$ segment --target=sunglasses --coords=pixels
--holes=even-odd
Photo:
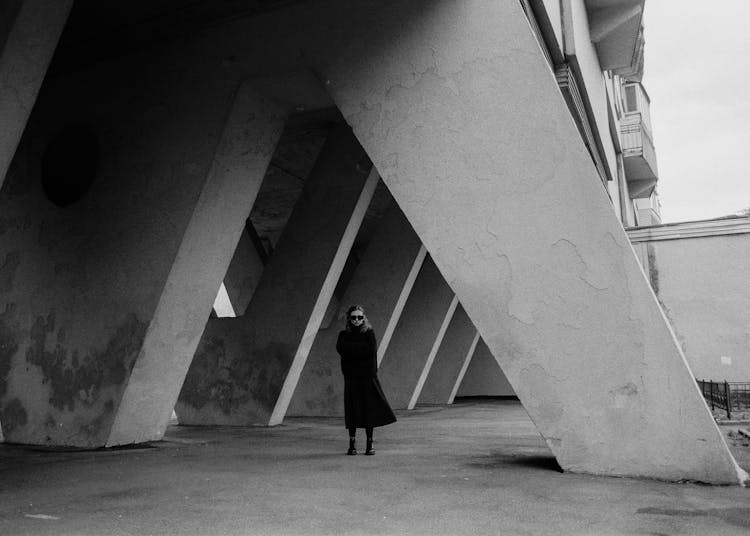
[[[350,315],[350,319],[360,321],[364,319],[364,316],[362,315]]]

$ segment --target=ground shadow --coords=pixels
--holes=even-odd
[[[560,473],[564,472],[553,455],[525,455],[495,454],[477,459],[474,461],[467,463],[468,466],[481,469],[486,469],[501,468],[511,466],[549,471]]]

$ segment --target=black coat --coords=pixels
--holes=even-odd
[[[341,368],[345,379],[375,377],[377,374],[377,343],[374,333],[371,329],[363,332],[347,331],[341,331],[338,337],[336,348],[341,357]]]
[[[336,348],[341,357],[341,366],[345,381],[344,401],[345,405],[345,424],[347,428],[368,428],[381,426],[395,422],[396,418],[385,397],[377,377],[377,343],[372,329],[365,331],[343,331],[339,333]]]

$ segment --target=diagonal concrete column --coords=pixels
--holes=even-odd
[[[418,399],[419,404],[448,404],[453,390],[464,364],[471,355],[469,351],[473,345],[476,333],[476,329],[471,322],[463,307],[459,304],[451,320]]]
[[[55,78],[54,87],[40,98],[0,195],[0,212],[12,223],[0,231],[0,251],[10,253],[12,269],[5,272],[0,290],[0,409],[6,442],[93,447],[160,439],[214,298],[283,125],[283,115],[250,88],[197,69],[189,57],[180,57],[161,78],[144,76],[165,65],[159,54],[148,53],[137,59],[131,57]],[[99,155],[91,147],[78,158],[96,158],[100,165],[89,190],[74,203],[59,207],[45,195],[37,162],[46,144],[62,126],[83,121],[90,125],[91,136],[99,141]],[[82,80],[117,80],[125,73],[141,81],[137,88],[115,84],[85,84]]]
[[[210,312],[218,288],[231,260],[283,128],[283,112],[257,94],[249,84],[242,84],[229,115],[210,170],[172,266],[161,296],[123,395],[107,446],[159,439],[165,430]]]
[[[0,5],[0,126],[0,186],[2,186],[9,166],[15,152],[68,16],[73,0],[23,0],[19,1],[7,1]]]
[[[347,126],[342,124],[332,130],[305,184],[303,192],[262,275],[245,315],[234,319],[210,319],[175,409],[182,424],[279,424],[283,418],[322,319],[379,179],[378,175]]]
[[[379,374],[384,391],[392,407],[398,409],[412,409],[416,403],[416,399],[436,354],[457,304],[455,296],[443,279],[433,261],[428,256],[424,262],[405,305],[387,351],[381,364]]]
[[[255,233],[252,223],[248,220],[241,235],[223,282],[228,299],[231,304],[235,314],[239,316],[243,315],[250,301],[264,269],[264,262],[250,233]]]
[[[475,329],[475,333],[468,351],[464,359],[461,367],[456,377],[455,381],[448,398],[447,404],[453,404],[466,373],[474,356],[480,337],[479,333]]]
[[[510,397],[517,396],[503,371],[499,363],[492,354],[484,341],[480,339],[461,381],[457,383],[455,396],[477,396]]]
[[[304,52],[381,173],[382,177],[511,381],[522,402],[564,469],[577,472],[736,483],[742,475],[702,399],[672,332],[647,284],[562,100],[553,77],[519,3],[488,0],[368,3],[363,0],[348,4],[353,9],[321,21],[321,31],[329,40],[311,40]],[[570,207],[588,207],[585,219]]]
[[[424,259],[426,252],[400,209],[394,204],[384,216],[353,275],[351,280],[342,297],[340,309],[336,315],[336,322],[328,328],[318,332],[300,380],[289,407],[288,415],[321,415],[330,416],[343,414],[343,378],[341,374],[339,357],[335,349],[338,333],[343,328],[342,319],[347,307],[356,303],[364,307],[378,339],[378,355],[382,356],[387,349],[391,337]]]

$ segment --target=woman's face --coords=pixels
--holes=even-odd
[[[349,320],[352,325],[356,327],[362,327],[364,320],[364,315],[363,311],[359,310],[353,310],[349,315]]]

